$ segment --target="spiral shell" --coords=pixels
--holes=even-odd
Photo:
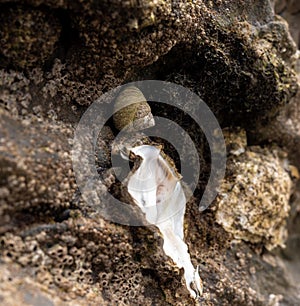
[[[128,131],[133,131],[142,130],[154,126],[155,124],[151,109],[145,98],[143,94],[137,87],[133,86],[128,86],[120,93],[115,102],[113,120],[115,127],[119,130],[125,129]]]

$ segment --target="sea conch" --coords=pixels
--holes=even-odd
[[[146,220],[150,223],[158,227],[164,239],[163,249],[166,255],[172,258],[176,265],[180,268],[184,268],[184,275],[186,286],[193,298],[196,298],[202,294],[203,288],[201,279],[199,275],[198,267],[196,268],[192,265],[190,256],[187,245],[184,241],[184,217],[186,205],[186,198],[180,181],[181,177],[176,171],[174,167],[163,157],[159,148],[151,145],[141,145],[130,149],[133,154],[142,158],[140,165],[136,170],[129,178],[127,187],[129,193],[145,215]]]
[[[119,130],[125,129],[127,132],[142,130],[154,126],[155,124],[151,109],[145,98],[143,94],[137,87],[133,86],[128,86],[119,94],[115,102],[113,119],[115,127]]]
[[[165,254],[169,256],[179,268],[183,268],[186,286],[192,297],[196,299],[200,295],[202,295],[203,288],[198,269],[193,267],[187,245],[184,241],[184,217],[186,205],[186,199],[181,182],[181,177],[177,172],[174,165],[164,158],[160,149],[156,146],[138,142],[132,132],[136,132],[154,126],[155,122],[150,107],[141,91],[136,86],[127,86],[118,96],[115,103],[115,111],[113,117],[115,127],[123,132],[123,136],[127,136],[124,144],[121,137],[112,148],[114,155],[118,150],[122,157],[126,159],[132,152],[136,157],[140,157],[137,168],[131,172],[126,180],[128,191],[134,201],[145,215],[146,220],[151,224],[157,226],[161,233],[164,241],[163,248]]]

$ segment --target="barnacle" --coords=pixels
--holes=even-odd
[[[142,145],[130,149],[133,154],[142,158],[142,161],[134,173],[130,175],[128,182],[128,192],[143,212],[148,222],[157,226],[162,234],[164,241],[163,247],[165,254],[172,258],[179,268],[184,268],[184,275],[187,288],[194,299],[202,294],[202,282],[199,275],[198,268],[194,269],[187,246],[184,240],[184,234],[183,230],[184,224],[184,217],[186,205],[186,198],[180,181],[180,177],[175,168],[164,159],[159,148],[149,145]]]
[[[280,149],[275,147],[270,150],[252,146],[246,148],[244,153],[242,153],[238,156],[229,156],[227,164],[227,168],[230,175],[225,178],[220,188],[220,194],[217,200],[218,208],[217,206],[216,221],[228,232],[232,233],[236,239],[240,239],[254,243],[263,243],[269,251],[278,246],[284,246],[284,242],[287,236],[286,221],[290,208],[289,201],[292,188],[292,182],[285,168],[288,163],[284,152]]]

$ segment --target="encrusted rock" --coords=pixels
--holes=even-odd
[[[289,201],[291,193],[292,182],[286,168],[288,162],[286,158],[279,148],[264,149],[257,147],[248,147],[245,152],[236,157],[229,156],[227,166],[227,175],[223,181],[217,203],[217,209],[216,220],[220,224],[237,239],[242,239],[254,243],[262,243],[270,250],[277,246],[283,246],[287,237],[286,220],[290,211]]]
[[[95,209],[83,200],[76,186],[70,156],[74,129],[86,108],[105,92],[128,82],[146,79],[157,79],[171,81],[186,86],[201,96],[216,114],[222,126],[241,126],[257,135],[263,124],[291,99],[297,88],[293,67],[295,63],[296,46],[289,35],[286,22],[275,16],[269,0],[255,1],[200,1],[160,1],[37,0],[0,0],[1,17],[0,88],[0,302],[6,305],[112,305],[193,305],[193,301],[180,281],[182,273],[162,251],[162,240],[157,229],[121,226],[104,220]],[[283,244],[284,224],[288,209],[287,204],[291,183],[280,161],[281,156],[269,144],[263,149],[246,146],[258,142],[252,137],[247,145],[242,129],[237,137],[229,129],[230,139],[227,147],[230,154],[226,181],[221,192],[233,201],[220,197],[221,207],[230,219],[235,212],[238,216],[251,216],[246,221],[247,230],[241,228],[245,218],[234,219],[231,227],[236,231],[232,235],[216,222],[217,206],[212,206],[199,215],[197,198],[186,204],[185,236],[194,265],[199,265],[204,284],[203,305],[265,305],[279,301],[287,305],[299,305],[298,285],[284,269],[287,265],[296,272],[299,229],[290,222],[291,233],[287,257],[295,259],[284,266],[275,255],[271,265],[265,261],[266,256],[253,252],[253,244],[242,241],[237,245],[231,239],[235,233],[269,248]],[[281,121],[290,125],[290,130],[274,125],[266,138],[272,141],[279,133],[278,144],[286,144],[294,161],[299,161],[299,113],[294,104]],[[109,170],[113,131],[112,126],[106,126],[98,136],[95,164],[103,169],[105,183],[113,189],[117,183]],[[204,142],[194,124],[183,117],[182,126],[191,132],[200,156],[206,155]],[[253,190],[267,192],[263,198],[259,198],[246,189],[242,191],[236,181],[237,175],[246,188],[253,185]],[[201,157],[200,180],[204,182],[211,162]],[[299,201],[294,203],[291,213],[296,217],[299,212]],[[255,224],[256,220],[269,225],[269,229]],[[188,145],[183,155],[189,159]],[[167,115],[182,116],[174,111]],[[239,196],[243,205],[237,205]],[[110,203],[104,203],[111,209]]]
[[[42,125],[39,124],[37,119],[27,119],[20,122],[10,117],[8,113],[0,108],[0,135],[1,139],[0,146],[0,156],[1,172],[0,186],[7,188],[9,192],[2,193],[0,199],[0,214],[3,218],[0,227],[0,233],[9,229],[7,228],[13,226],[13,219],[18,218],[18,214],[25,210],[28,217],[23,221],[27,222],[31,219],[30,215],[34,212],[35,218],[39,215],[42,219],[53,210],[62,210],[67,209],[73,196],[75,188],[75,182],[72,170],[70,155],[68,151],[69,145],[64,139],[72,136],[72,132],[69,127],[65,126],[61,128],[50,123]],[[7,220],[3,217],[7,215]],[[12,210],[16,213],[11,214]],[[64,141],[58,140],[63,138]]]
[[[10,65],[21,68],[39,66],[43,64],[46,60],[50,59],[57,45],[60,36],[61,28],[59,21],[54,15],[43,10],[34,9],[18,6],[13,8],[5,9],[2,8],[0,16],[1,20],[0,31],[0,49],[1,54]]]
[[[297,0],[276,0],[275,3],[275,9],[276,13],[280,14],[282,17],[286,19],[289,24],[289,29],[294,40],[299,49],[300,45],[300,2]]]

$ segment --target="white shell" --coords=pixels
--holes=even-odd
[[[130,150],[135,154],[141,157],[142,161],[139,167],[130,177],[128,183],[128,191],[136,203],[145,214],[146,219],[148,222],[157,226],[162,234],[164,241],[163,247],[164,251],[176,264],[180,268],[184,268],[184,275],[187,288],[194,299],[202,294],[202,282],[198,272],[198,268],[195,269],[191,262],[190,256],[187,245],[184,241],[184,218],[186,203],[185,195],[179,178],[161,154],[160,149],[150,145],[141,145]]]

